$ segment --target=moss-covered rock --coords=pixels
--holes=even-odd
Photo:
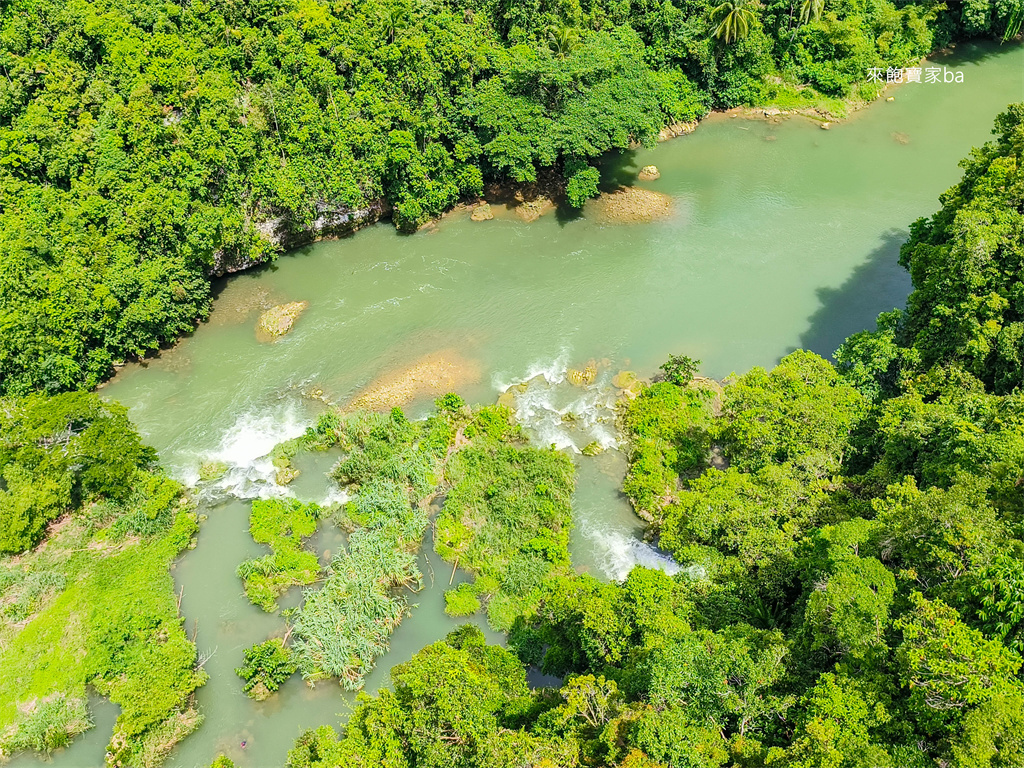
[[[289,303],[272,307],[261,314],[257,323],[257,336],[262,340],[273,340],[288,333],[292,328],[295,321],[308,306],[307,301]]]

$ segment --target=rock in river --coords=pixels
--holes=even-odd
[[[476,222],[494,219],[490,204],[484,203],[475,207],[472,211],[471,216],[471,220]]]
[[[257,324],[257,336],[262,340],[269,341],[286,334],[291,330],[295,321],[308,306],[308,302],[302,301],[274,306],[261,314]]]
[[[642,181],[652,181],[660,178],[660,171],[655,165],[647,165],[642,168],[637,178]]]

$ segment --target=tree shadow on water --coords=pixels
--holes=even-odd
[[[800,347],[829,358],[849,335],[864,330],[874,330],[877,315],[904,306],[912,287],[909,274],[898,264],[900,246],[907,240],[907,230],[892,230],[882,235],[882,241],[839,287],[823,287],[816,290],[821,307],[810,316],[807,329],[800,335]]]
[[[636,181],[640,170],[636,158],[637,151],[633,149],[626,149],[610,153],[597,164],[600,173],[599,190],[603,192],[613,192],[626,187],[632,186]]]

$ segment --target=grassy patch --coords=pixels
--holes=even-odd
[[[341,515],[346,526],[353,529],[346,548],[332,559],[323,588],[307,591],[305,602],[294,621],[294,647],[296,660],[305,678],[314,680],[337,676],[345,688],[358,689],[378,657],[388,651],[390,635],[411,609],[404,589],[421,587],[422,577],[415,557],[428,522],[426,510],[429,498],[436,491],[442,463],[456,434],[451,415],[443,413],[421,422],[410,422],[399,408],[388,414],[356,414],[346,418],[322,419],[315,432],[320,447],[329,447],[331,438],[347,452],[330,475],[355,493]]]
[[[246,594],[252,602],[270,613],[277,610],[276,598],[290,586],[311,584],[319,574],[319,562],[316,554],[303,549],[303,540],[315,532],[321,510],[316,504],[303,504],[293,499],[269,499],[253,501],[250,519],[250,532],[256,542],[268,545],[272,551],[269,555],[244,561],[237,569],[238,576],[243,579]]]
[[[21,749],[53,749],[91,725],[83,710],[87,684],[122,707],[108,751],[110,763],[131,766],[155,766],[178,740],[199,725],[200,718],[191,704],[191,693],[205,681],[205,674],[196,668],[196,650],[183,631],[168,565],[187,546],[196,529],[195,514],[181,506],[153,518],[170,520],[164,530],[144,536],[123,534],[126,511],[98,504],[87,516],[69,522],[38,549],[4,564],[5,579],[18,570],[23,576],[15,588],[14,613],[5,612],[0,638],[0,749],[9,752]]]

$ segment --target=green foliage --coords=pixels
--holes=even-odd
[[[1024,150],[1024,104],[1014,104],[995,121],[996,140],[976,150],[962,162],[964,179],[941,197],[942,209],[929,219],[918,220],[911,228],[911,237],[901,250],[900,263],[909,269],[914,285],[901,326],[901,341],[919,351],[923,371],[937,363],[960,365],[998,393],[1010,392],[1024,380],[1024,289],[1019,278],[1024,262],[1024,247],[1021,233],[1024,228],[1024,177],[1021,169]]]
[[[179,486],[148,473],[156,457],[152,449],[144,446],[122,407],[105,402],[91,393],[70,393],[52,397],[37,395],[0,402],[0,552],[20,552],[39,542],[46,525],[64,513],[78,513],[85,505],[101,500],[127,504],[141,511],[143,517],[153,520],[179,497]]]
[[[455,454],[446,469],[446,478],[451,486],[435,524],[435,549],[441,557],[462,567],[479,578],[486,577],[500,586],[495,594],[488,595],[490,622],[500,628],[507,628],[514,613],[506,598],[518,606],[551,574],[565,570],[569,566],[568,537],[571,524],[571,502],[575,469],[571,459],[559,452],[512,445],[490,438],[496,430],[480,430],[477,442]],[[453,596],[456,607],[469,608],[464,596],[459,600]]]
[[[942,712],[989,701],[999,693],[1021,692],[1021,683],[1013,677],[1021,668],[1022,658],[996,641],[988,639],[980,632],[965,625],[956,611],[940,601],[929,601],[916,592],[911,596],[914,610],[896,622],[896,627],[902,632],[903,638],[898,654],[905,683],[911,690],[911,696],[921,707]]]
[[[309,681],[338,676],[342,685],[351,690],[358,689],[378,658],[388,651],[390,635],[411,609],[404,590],[423,586],[415,553],[428,523],[422,500],[433,493],[455,434],[453,423],[465,405],[456,394],[439,399],[439,414],[424,421],[410,422],[398,407],[388,415],[363,413],[331,419],[322,431],[321,446],[328,447],[335,439],[346,453],[330,474],[355,493],[343,513],[343,522],[353,529],[346,547],[332,559],[322,588],[308,591],[293,623],[295,663]]]
[[[685,386],[691,382],[699,369],[701,361],[682,355],[670,355],[669,359],[659,367],[667,381],[678,386]]]
[[[699,119],[712,107],[730,107],[799,92],[802,106],[839,103],[821,98],[874,97],[862,84],[869,67],[901,67],[960,36],[1012,34],[1023,15],[1017,0],[963,2],[962,14],[926,0],[815,2],[722,3],[695,0],[624,4],[615,0],[413,4],[400,0],[335,5],[301,0],[274,0],[256,8],[217,3],[125,5],[104,0],[13,0],[0,17],[4,72],[0,105],[0,393],[90,388],[111,374],[116,362],[150,353],[192,330],[210,309],[210,269],[269,258],[285,243],[309,237],[316,221],[330,234],[347,231],[371,210],[390,209],[394,225],[408,232],[494,181],[534,181],[545,168],[563,172],[568,202],[576,207],[597,191],[594,160],[607,151],[653,141],[666,122]],[[1019,363],[1019,329],[1011,322],[998,335],[1000,377]]]
[[[776,748],[769,751],[766,762],[770,766],[793,766],[797,768],[869,768],[893,764],[884,747],[878,744],[874,734],[878,728],[888,722],[891,716],[870,690],[845,676],[826,672],[800,702],[802,714],[795,737],[787,749]]]
[[[849,768],[1018,765],[1021,759],[1022,637],[1024,630],[1024,487],[1024,410],[1015,350],[1020,277],[1022,105],[1014,105],[996,121],[997,139],[964,161],[964,180],[942,197],[943,210],[914,226],[903,256],[916,285],[905,311],[882,314],[875,331],[855,334],[836,352],[837,367],[807,352],[792,353],[770,371],[757,369],[724,385],[719,416],[694,409],[692,390],[655,384],[623,409],[631,462],[624,487],[638,511],[652,519],[659,544],[684,565],[670,592],[624,599],[637,568],[622,587],[598,585],[582,576],[547,585],[536,608],[518,622],[509,638],[523,660],[555,673],[602,674],[624,691],[623,725],[597,739],[574,733],[582,753],[607,763],[655,760],[672,765],[723,765]],[[808,9],[794,39],[805,45],[846,23],[827,6]],[[904,45],[891,25],[903,24],[906,36],[920,35],[923,16],[910,4],[887,11],[890,46]],[[634,604],[663,606],[657,632],[642,631],[633,622]],[[780,3],[761,6],[766,19],[786,6]]]
[[[623,490],[640,516],[646,519],[655,519],[675,496],[677,488],[676,477],[690,474],[702,467],[711,449],[712,393],[707,389],[682,388],[666,383],[657,383],[643,390],[640,396],[626,405],[622,413],[622,428],[629,440],[628,458],[629,464]]]
[[[107,513],[103,518],[73,520],[36,552],[21,557],[25,583],[46,584],[26,610],[34,611],[29,620],[0,626],[0,691],[0,738],[32,741],[24,748],[53,748],[89,725],[89,719],[80,715],[87,683],[119,705],[120,712],[108,750],[112,764],[155,766],[175,743],[197,727],[202,719],[191,704],[192,693],[207,677],[197,666],[196,650],[183,631],[168,565],[188,544],[197,527],[193,513],[179,509],[168,528],[133,541],[120,542],[110,534],[115,524]]]
[[[373,667],[375,659],[388,651],[388,638],[409,611],[408,601],[398,588],[421,585],[422,579],[415,557],[409,550],[417,545],[427,520],[421,513],[419,535],[412,541],[401,540],[394,526],[359,529],[350,536],[347,548],[334,557],[328,568],[326,581],[319,590],[307,590],[304,603],[294,621],[294,648],[296,661],[305,678],[314,680],[337,676],[344,687],[354,690],[361,687],[363,678]]]
[[[303,504],[293,499],[265,499],[252,502],[250,521],[250,533],[257,543],[268,545],[272,551],[270,555],[244,561],[238,566],[237,573],[243,580],[246,594],[252,602],[269,612],[277,611],[276,598],[289,586],[310,584],[318,577],[320,569],[317,555],[303,548],[303,540],[315,532],[321,510],[316,504]]]
[[[374,697],[362,697],[341,738],[329,727],[305,733],[287,757],[290,768],[325,768],[332,765],[369,766],[420,766],[424,768],[446,768],[450,766],[512,766],[520,763],[510,759],[513,753],[556,754],[561,750],[550,747],[537,737],[509,740],[510,734],[502,733],[530,701],[524,672],[515,657],[500,647],[486,645],[480,630],[468,625],[450,634],[446,639],[422,649],[410,662],[394,667],[391,674],[394,690],[383,690]],[[575,761],[559,760],[549,764],[557,766],[575,765]]]
[[[733,466],[745,471],[755,471],[774,463],[787,462],[815,477],[822,478],[836,473],[849,449],[851,429],[865,409],[863,399],[857,391],[843,382],[829,363],[813,353],[798,351],[786,356],[771,373],[756,367],[727,388],[724,400],[724,422],[717,433]]]
[[[750,4],[745,0],[728,0],[712,10],[711,21],[714,26],[713,35],[727,44],[747,37],[756,18],[755,13]]]
[[[244,652],[244,664],[235,670],[237,675],[244,680],[243,690],[252,698],[261,702],[276,692],[282,683],[296,671],[297,665],[291,660],[291,652],[280,639],[274,638],[251,647]]]
[[[445,611],[449,616],[458,617],[470,616],[480,610],[481,604],[475,585],[468,583],[463,583],[453,590],[445,591]]]
[[[1011,649],[1024,657],[1024,559],[1018,551],[1014,556],[999,554],[992,558],[991,562],[974,574],[970,588],[970,598],[980,629],[990,636],[1001,640]]]

